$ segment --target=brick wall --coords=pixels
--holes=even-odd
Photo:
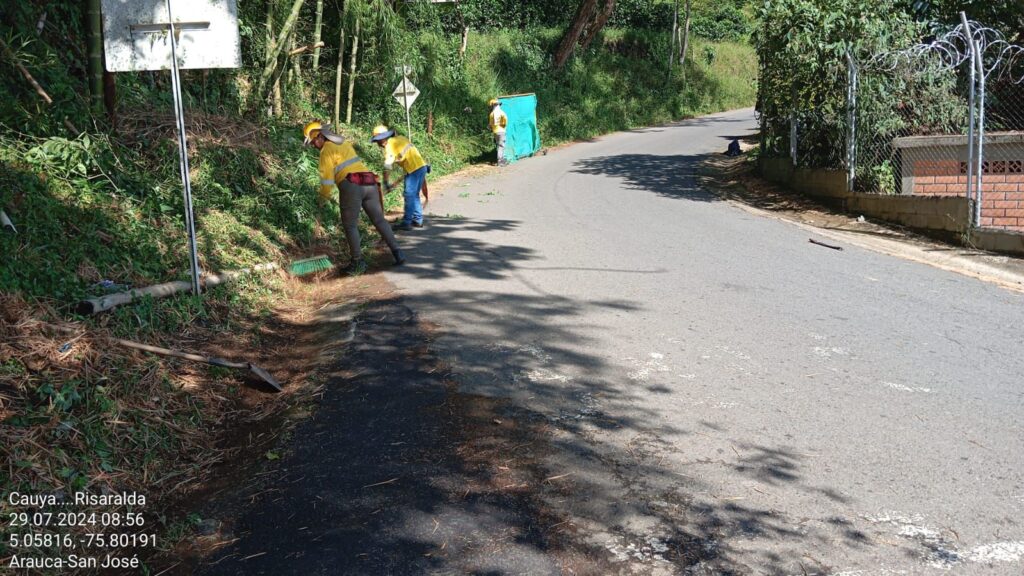
[[[981,226],[991,226],[1020,231],[1024,231],[1024,160],[1000,160],[983,162],[983,176]],[[966,163],[949,160],[918,160],[913,163],[913,194],[924,196],[966,196],[968,175]]]

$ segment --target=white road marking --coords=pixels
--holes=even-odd
[[[911,387],[901,384],[883,381],[882,384],[890,388],[901,391],[905,392],[928,393],[934,392],[931,388],[918,387]]]

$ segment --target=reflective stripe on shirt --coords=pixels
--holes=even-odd
[[[336,174],[347,167],[357,162],[361,162],[361,157],[355,156],[337,165],[334,169],[334,173]]]
[[[413,143],[409,143],[402,149],[401,154],[403,156],[409,152],[413,147]]]
[[[335,181],[332,179],[320,179],[321,185],[328,186],[335,185]]]

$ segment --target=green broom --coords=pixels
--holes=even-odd
[[[334,266],[326,255],[318,255],[316,256],[292,262],[289,268],[289,273],[295,276],[302,276],[330,269]]]

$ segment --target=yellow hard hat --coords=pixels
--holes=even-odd
[[[371,142],[377,142],[391,137],[395,134],[393,130],[389,130],[386,125],[378,125],[373,128]]]
[[[488,101],[488,106],[492,107],[500,104],[499,100],[495,98],[493,98]]]
[[[304,141],[304,145],[307,145],[315,138],[316,134],[320,132],[323,126],[320,121],[312,121],[305,125],[303,132],[305,138]]]

